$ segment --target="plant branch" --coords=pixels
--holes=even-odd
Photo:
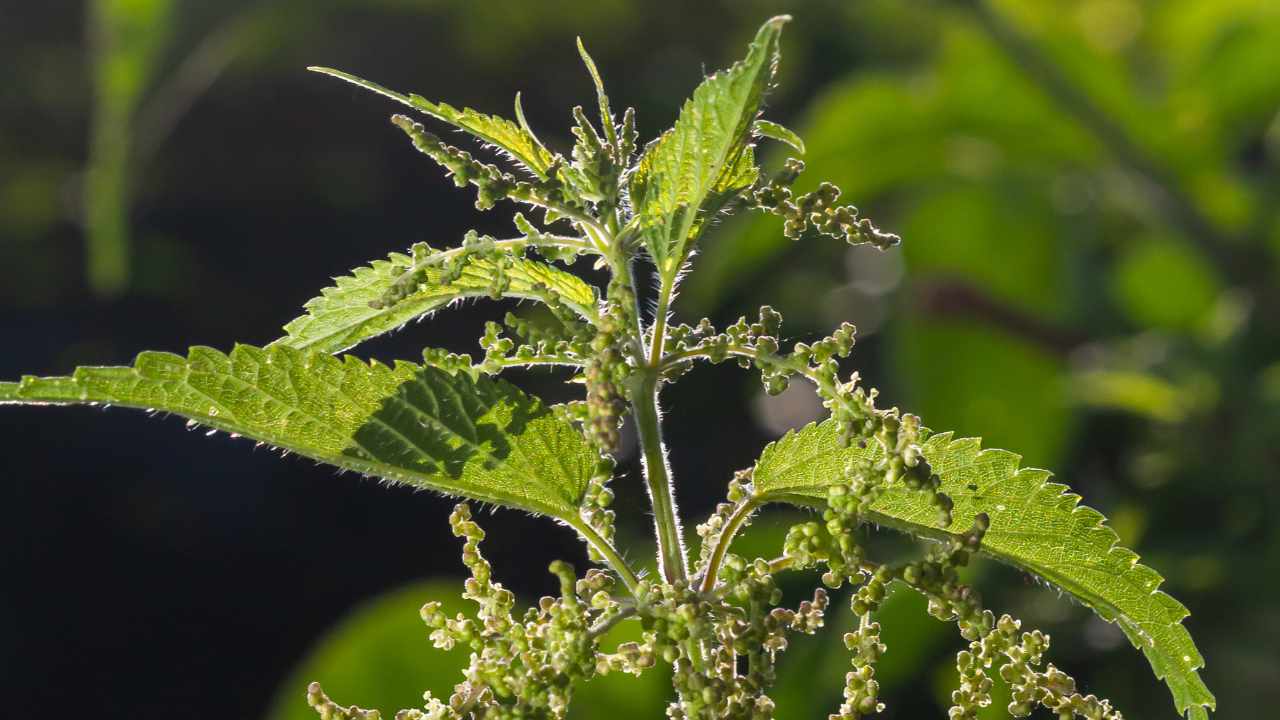
[[[629,605],[624,607],[616,613],[592,626],[588,631],[588,637],[594,639],[603,635],[622,621],[634,616],[638,613],[638,606],[634,605]]]
[[[715,586],[719,568],[735,536],[758,506],[758,501],[753,497],[745,500],[734,510],[717,538],[716,544],[701,577],[699,592],[707,593],[712,591]]]
[[[676,511],[672,481],[661,437],[661,424],[658,400],[659,373],[652,369],[638,369],[628,388],[641,446],[644,472],[654,515],[655,531],[659,549],[659,567],[666,582],[673,583],[687,579],[687,562],[679,518]]]
[[[597,532],[585,521],[579,519],[567,521],[583,538],[589,545],[604,557],[609,565],[623,582],[633,596],[638,596],[640,582],[635,572],[612,544]]]
[[[637,363],[642,363],[646,355],[644,323],[641,311],[641,302],[635,277],[634,261],[624,257],[620,262],[624,266],[621,271],[624,272],[634,301],[632,311],[634,315],[635,327],[634,343]]]
[[[671,297],[674,289],[674,280],[663,277],[660,286],[656,309],[656,313],[651,334],[649,359],[648,363],[651,368],[657,368],[661,362],[665,344],[666,329]]]

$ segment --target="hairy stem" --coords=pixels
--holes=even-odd
[[[631,605],[623,608],[621,610],[596,624],[589,629],[588,634],[589,638],[597,638],[603,635],[622,621],[634,616],[638,613],[639,608],[635,605]]]
[[[670,305],[670,301],[674,286],[673,282],[664,278],[661,283],[654,322],[651,335],[650,347],[649,366],[656,369],[661,363],[664,350],[667,319]]]
[[[719,568],[735,536],[758,506],[756,498],[748,498],[737,507],[729,518],[717,539],[716,544],[701,577],[700,592],[709,593],[714,589]]]
[[[675,502],[671,476],[661,436],[661,425],[658,398],[659,375],[654,369],[640,369],[634,374],[630,389],[630,397],[642,451],[643,467],[654,516],[655,532],[659,549],[659,570],[668,583],[685,580],[687,576],[687,564],[683,539]]]
[[[588,544],[605,558],[609,565],[620,578],[633,596],[638,594],[640,582],[635,572],[612,544],[598,533],[586,522],[580,520],[569,523],[581,535]]]

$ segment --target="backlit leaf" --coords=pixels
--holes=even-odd
[[[631,178],[629,191],[635,214],[632,223],[664,277],[673,277],[683,262],[708,210],[707,201],[716,188],[724,185],[726,175],[740,174],[739,160],[750,146],[751,130],[776,67],[780,32],[789,17],[781,16],[768,21],[757,34],[745,58],[728,69],[706,79],[685,104],[673,128],[649,146]]]
[[[926,441],[923,453],[942,480],[942,490],[954,500],[954,528],[969,528],[978,512],[989,514],[991,525],[982,542],[982,553],[1038,576],[1080,600],[1106,621],[1118,624],[1130,641],[1146,655],[1157,677],[1167,682],[1178,710],[1203,719],[1216,701],[1197,673],[1205,664],[1182,620],[1189,614],[1185,607],[1158,589],[1164,578],[1140,562],[1134,552],[1119,545],[1119,538],[1098,511],[1078,504],[1081,499],[1062,484],[1050,482],[1049,471],[1019,467],[1020,456],[1003,450],[983,450],[978,439],[955,440],[950,434],[938,434]],[[834,423],[829,421],[789,433],[764,451],[752,475],[760,499],[812,504],[826,500],[828,486],[843,481],[845,465],[854,459],[878,452],[873,442],[866,448],[840,448]],[[918,536],[938,537],[947,530],[937,524],[937,513],[926,494],[891,484],[872,506],[871,521]]]
[[[402,103],[438,120],[448,123],[499,149],[540,177],[544,177],[553,160],[553,156],[526,127],[499,116],[485,114],[469,108],[458,109],[446,103],[436,103],[416,94],[405,95],[340,70],[322,67],[309,67],[310,70],[335,77]]]
[[[81,367],[70,377],[24,377],[20,383],[0,384],[0,404],[109,404],[176,414],[202,425],[260,441],[336,467],[399,483],[568,519],[577,519],[577,508],[596,463],[596,455],[571,423],[539,401],[502,381],[400,362],[392,366],[283,347],[263,349],[239,344],[229,355],[207,347],[193,347],[187,357],[157,352],[141,353],[133,367]]]
[[[414,265],[414,259],[398,252],[337,279],[334,284],[305,305],[306,313],[285,325],[286,335],[273,344],[332,352],[338,352],[397,328],[462,298],[489,297],[494,284],[495,262],[477,257],[467,261],[460,276],[451,282],[440,282],[440,270],[428,270],[426,280],[418,285],[417,290],[402,300],[376,307],[385,295]],[[541,262],[512,257],[512,265],[503,269],[508,282],[502,296],[523,299],[542,299],[547,289],[555,291],[563,302],[586,318],[595,315],[595,290],[578,277]]]

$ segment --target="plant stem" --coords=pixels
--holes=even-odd
[[[578,520],[569,523],[587,542],[593,548],[603,556],[611,567],[618,575],[633,596],[637,596],[640,583],[637,575],[612,544],[598,533],[586,521]]]
[[[634,301],[632,311],[634,315],[635,327],[635,336],[634,340],[637,364],[642,364],[646,355],[644,323],[641,311],[641,302],[635,277],[634,261],[625,257],[619,261],[625,266],[620,272],[625,272],[625,276]]]
[[[735,509],[718,536],[715,546],[702,575],[699,591],[705,593],[711,592],[715,586],[719,568],[734,537],[757,507],[757,501],[753,498],[748,498]]]
[[[650,347],[649,366],[656,369],[661,363],[664,349],[667,318],[673,286],[672,282],[664,278],[661,284],[651,336]]]
[[[630,397],[642,451],[643,467],[654,516],[655,533],[659,549],[659,570],[668,583],[685,580],[687,576],[687,564],[681,528],[676,510],[671,477],[661,437],[661,425],[658,398],[659,375],[656,369],[642,367],[636,371],[630,384]]]
[[[620,622],[636,615],[639,609],[636,605],[631,605],[623,608],[617,613],[591,627],[588,632],[588,636],[592,638],[597,638],[603,635],[615,626]]]

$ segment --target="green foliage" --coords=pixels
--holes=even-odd
[[[1205,325],[1216,298],[1220,293],[1219,282],[1205,262],[1191,249],[1168,239],[1152,239],[1138,242],[1125,250],[1116,267],[1112,282],[1117,303],[1136,324],[1173,331],[1194,331]]]
[[[728,70],[704,80],[684,106],[674,127],[647,148],[630,181],[630,197],[636,214],[632,224],[667,283],[673,280],[709,217],[720,210],[733,192],[745,188],[739,161],[748,150],[751,129],[776,68],[780,33],[786,18],[777,18],[761,28],[744,59]]]
[[[669,677],[676,696],[666,710],[671,720],[772,719],[781,656],[795,637],[816,634],[828,621],[832,589],[850,585],[844,701],[830,718],[858,720],[885,709],[882,623],[897,619],[890,592],[908,590],[925,598],[929,615],[954,623],[968,646],[957,653],[951,719],[975,718],[1007,690],[1007,713],[1021,718],[1039,706],[1065,717],[1119,720],[1109,701],[1081,693],[1070,676],[1045,660],[1050,638],[986,607],[962,571],[977,553],[1008,562],[1074,595],[1104,619],[1118,624],[1171,688],[1178,711],[1203,719],[1216,702],[1196,673],[1204,662],[1181,623],[1188,611],[1158,589],[1162,578],[1122,547],[1101,516],[1038,470],[1019,470],[1019,456],[925,431],[918,416],[877,405],[878,392],[841,365],[853,354],[857,329],[846,321],[824,338],[783,347],[780,313],[768,306],[725,327],[670,322],[678,276],[715,215],[753,209],[784,218],[783,237],[890,248],[900,241],[841,199],[841,188],[828,180],[796,193],[804,165],[792,158],[773,177],[761,177],[752,141],[763,136],[803,150],[796,133],[757,118],[778,62],[783,16],[762,25],[744,60],[702,82],[670,128],[637,158],[635,111],[615,118],[598,69],[580,42],[579,51],[597,91],[600,127],[575,107],[572,151],[554,154],[532,134],[517,98],[515,122],[394,92],[340,71],[317,68],[463,130],[523,169],[521,177],[452,145],[404,115],[391,120],[460,187],[475,186],[479,210],[506,200],[537,208],[550,232],[517,213],[518,239],[499,240],[469,232],[457,249],[437,250],[422,244],[338,279],[267,349],[239,345],[228,354],[197,346],[187,357],[144,352],[133,367],[81,368],[71,376],[0,383],[0,404],[110,404],[169,413],[360,474],[553,517],[578,531],[595,566],[580,574],[562,560],[548,566],[559,591],[525,608],[496,579],[480,548],[485,535],[465,502],[449,518],[469,575],[461,595],[474,606],[469,614],[433,599],[419,611],[438,650],[469,649],[459,682],[395,716],[400,720],[566,717],[579,689],[605,686],[624,674]],[[795,378],[811,382],[832,419],[771,444],[756,465],[729,480],[725,501],[696,528],[701,541],[695,564],[686,553],[663,436],[660,394],[698,363],[730,360],[758,372],[766,393],[781,394]],[[509,314],[483,332],[483,360],[427,348],[424,363],[379,364],[337,354],[464,298],[538,300],[550,313],[545,324]],[[612,481],[622,422],[628,414],[636,425],[654,523],[657,575],[635,568],[615,539]],[[822,518],[791,525],[775,558],[743,556],[735,539],[764,505],[777,499],[817,506]],[[567,365],[582,399],[553,408],[490,375],[514,366]],[[920,557],[875,559],[862,530],[883,524],[928,542]],[[321,654],[343,663],[360,663],[364,646],[379,647],[389,634],[358,621],[350,642],[337,642]],[[325,720],[378,720],[380,712],[339,704],[312,682],[306,701]],[[817,569],[823,584],[794,609],[782,606],[779,573]],[[1042,284],[990,260],[981,267],[998,291],[1016,296]],[[529,253],[557,263],[590,254],[609,279],[602,289]],[[644,249],[660,277],[651,321],[633,269]],[[980,216],[954,237],[999,249],[989,235],[991,216]],[[939,224],[958,216],[953,188],[934,198]],[[941,249],[931,257],[941,268],[965,263]],[[1033,247],[1021,257],[1047,264],[1047,255]],[[955,352],[943,341],[930,359]]]
[[[107,404],[176,414],[208,427],[249,438],[335,466],[392,481],[564,518],[574,518],[596,462],[576,429],[549,408],[505,382],[401,362],[393,367],[282,347],[262,349],[240,344],[229,355],[204,347],[193,348],[188,357],[150,352],[141,354],[133,367],[80,368],[71,377],[29,378],[0,392],[0,403]]]
[[[498,149],[539,177],[545,177],[554,160],[550,153],[523,123],[519,124],[498,116],[484,114],[468,108],[458,109],[444,103],[434,103],[416,94],[405,95],[342,71],[321,67],[311,67],[310,70],[338,78],[395,100],[428,116],[456,127],[470,134],[477,139]]]
[[[400,327],[453,302],[476,297],[507,297],[538,300],[555,298],[586,318],[595,316],[596,291],[578,277],[541,262],[514,255],[529,243],[527,239],[491,244],[496,251],[480,254],[460,250],[434,251],[425,246],[417,246],[410,255],[396,254],[341,277],[305,306],[308,313],[285,325],[286,336],[276,343],[291,347],[335,353]]]
[[[946,433],[932,436],[920,449],[942,480],[942,490],[955,501],[954,518],[961,526],[968,526],[979,513],[989,515],[992,525],[983,538],[981,552],[1039,577],[1074,596],[1105,619],[1118,624],[1135,647],[1145,652],[1157,676],[1166,680],[1180,712],[1212,703],[1213,697],[1195,672],[1205,664],[1181,621],[1189,614],[1181,604],[1158,589],[1164,579],[1149,567],[1138,564],[1138,555],[1120,545],[1115,532],[1103,524],[1104,517],[1092,508],[1077,505],[1080,499],[1061,484],[1051,483],[1048,471],[1019,468],[1019,456],[1002,450],[982,450],[977,439],[956,440]],[[789,434],[765,450],[751,475],[759,501],[789,500],[808,503],[825,501],[829,488],[841,482],[843,467],[878,454],[878,447],[840,447],[834,423],[828,422]],[[877,523],[923,537],[943,531],[920,494],[900,486],[890,487],[871,505],[867,516]]]
[[[347,696],[366,698],[385,706],[402,706],[414,704],[420,699],[424,688],[438,695],[447,694],[454,684],[453,669],[466,662],[467,654],[461,647],[450,651],[423,652],[425,634],[418,610],[425,601],[438,602],[446,612],[455,613],[465,610],[465,604],[458,596],[457,581],[435,580],[414,583],[392,590],[352,609],[338,624],[317,640],[290,675],[267,714],[268,720],[314,720],[315,714],[297,689],[318,680],[332,691]]]
[[[802,156],[805,152],[804,142],[798,134],[779,124],[759,118],[753,125],[753,133],[758,136],[775,140],[789,146]]]

